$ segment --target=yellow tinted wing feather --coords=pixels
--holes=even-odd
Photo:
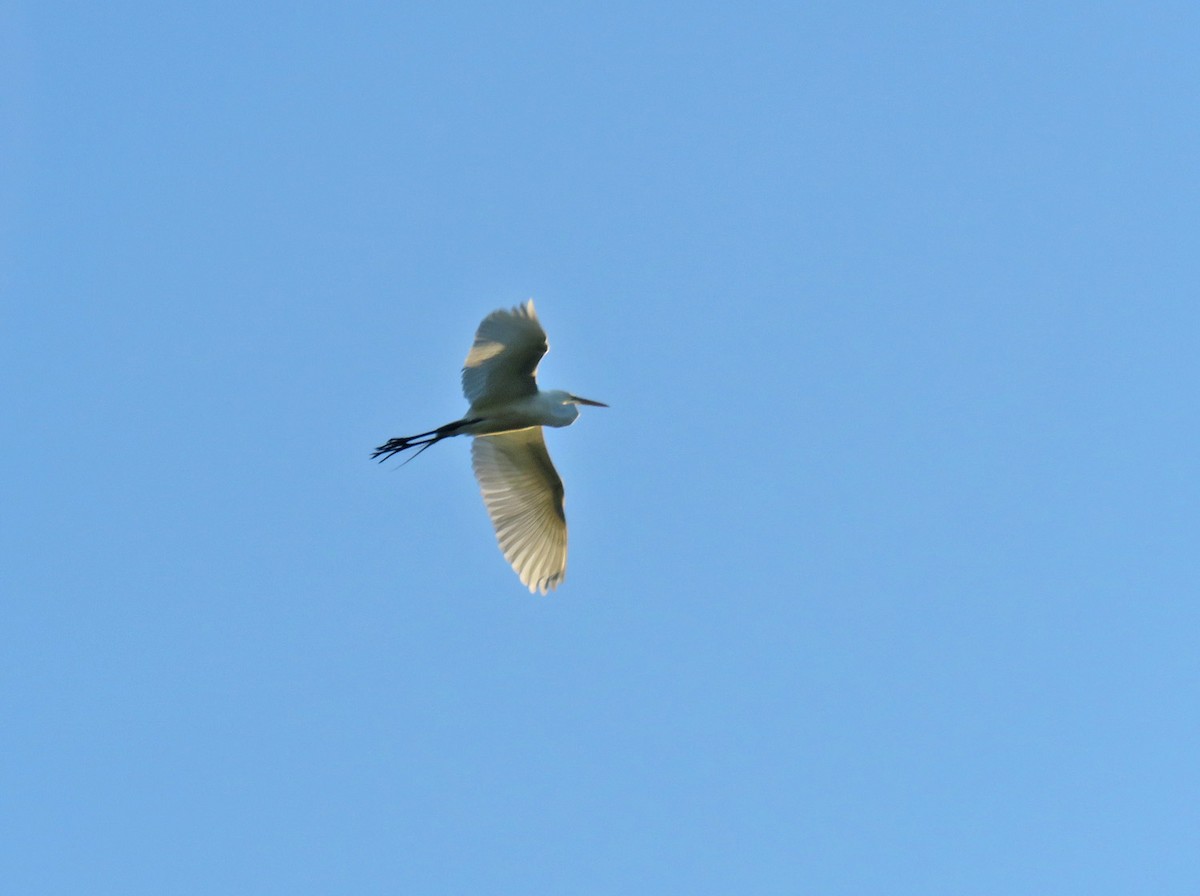
[[[547,593],[561,583],[565,576],[567,549],[567,531],[563,502],[563,486],[546,449],[541,426],[498,434],[475,437],[472,446],[473,467],[502,552],[522,581],[533,592]]]
[[[537,392],[536,379],[537,366],[548,349],[546,336],[536,316],[531,299],[524,304],[513,309],[495,311],[483,320],[477,330],[473,344],[464,363],[462,381],[464,395],[472,405],[488,406],[532,395]]]

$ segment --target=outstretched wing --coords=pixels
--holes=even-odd
[[[556,587],[565,577],[567,546],[567,530],[563,504],[564,492],[561,480],[554,468],[546,448],[541,426],[475,438],[472,447],[473,467],[502,552],[522,581],[533,592],[546,593]]]
[[[493,312],[481,322],[463,367],[462,384],[464,394],[471,404],[491,405],[535,394],[537,390],[535,378],[538,364],[548,349],[546,336],[535,314],[533,303],[531,299],[521,306]]]

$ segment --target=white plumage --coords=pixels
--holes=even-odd
[[[502,552],[529,590],[545,593],[556,587],[565,576],[567,552],[567,529],[564,510],[564,489],[547,451],[541,426],[499,434],[475,436],[472,447],[473,467]]]
[[[539,391],[536,381],[537,366],[549,347],[531,299],[520,307],[493,312],[481,322],[462,370],[462,387],[471,407],[462,419],[417,436],[390,439],[371,455],[384,459],[411,448],[419,448],[417,454],[444,438],[459,435],[473,435],[472,464],[502,552],[530,592],[546,593],[562,582],[566,571],[567,539],[563,485],[551,461],[544,442],[542,426],[566,427],[578,417],[578,405],[608,406],[558,390]]]

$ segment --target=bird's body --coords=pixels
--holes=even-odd
[[[382,460],[414,447],[417,454],[444,438],[460,435],[473,435],[472,464],[502,551],[530,592],[546,593],[557,586],[565,576],[567,543],[562,484],[547,453],[541,427],[568,427],[579,415],[578,405],[607,406],[560,390],[539,391],[535,380],[538,363],[549,347],[530,300],[514,309],[493,311],[480,325],[462,371],[463,392],[471,404],[465,417],[426,433],[389,440],[371,455]]]
[[[565,427],[574,422],[580,413],[569,393],[559,391],[537,392],[533,395],[498,404],[478,402],[471,406],[464,419],[480,421],[464,425],[462,434],[487,435],[538,426]]]

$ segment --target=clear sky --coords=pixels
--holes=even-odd
[[[1197,388],[1200,317],[1200,11],[1191,3],[61,3],[7,2],[0,13],[0,296],[2,311],[0,582],[0,874],[13,894],[1011,894],[1200,893],[1200,592]],[[481,317],[532,296],[551,340],[541,384],[609,402],[547,440],[566,485],[571,551],[566,583],[550,597],[530,596],[503,561],[470,471],[468,439],[448,440],[405,467],[369,462],[374,445],[460,416],[459,368]]]

